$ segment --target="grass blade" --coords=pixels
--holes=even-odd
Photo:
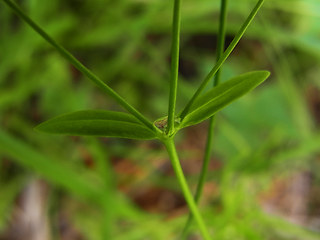
[[[54,184],[61,187],[78,196],[87,200],[93,201],[101,204],[103,194],[99,191],[104,186],[96,181],[94,185],[84,174],[80,174],[69,166],[58,161],[56,161],[44,156],[30,147],[30,146],[13,137],[0,129],[0,152],[9,156],[20,165],[35,172]]]

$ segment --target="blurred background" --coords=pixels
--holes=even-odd
[[[1,2],[0,11],[0,240],[148,240],[174,239],[178,237],[187,218],[188,210],[171,167],[167,154],[159,142],[101,138],[55,136],[35,132],[32,128],[43,121],[60,114],[91,108],[123,111],[73,67]],[[272,76],[255,90],[218,113],[213,153],[203,197],[200,203],[201,210],[214,240],[307,240],[320,239],[320,81],[320,0],[267,0],[241,41],[223,66],[222,79],[224,81],[238,74],[254,70],[269,70]],[[17,2],[33,19],[102,79],[152,120],[166,115],[169,84],[172,1],[152,0],[93,0],[89,1],[73,0],[64,1],[18,0]],[[183,107],[215,63],[216,47],[220,0],[183,0],[180,75],[178,95],[178,110]],[[207,122],[181,131],[176,141],[184,170],[191,188],[195,189],[201,165],[206,138]],[[229,0],[226,45],[231,41],[257,1],[248,0]],[[192,224],[189,240],[201,239],[197,226]]]

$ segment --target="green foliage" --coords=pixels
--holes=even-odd
[[[170,85],[170,94],[168,112],[168,125],[165,132],[161,132],[166,136],[159,136],[159,129],[154,125],[129,103],[94,74],[63,47],[54,40],[39,26],[20,9],[16,4],[9,0],[3,0],[11,9],[27,23],[41,36],[75,67],[121,105],[125,109],[129,111],[135,118],[134,119],[125,114],[114,112],[85,111],[67,114],[50,120],[44,123],[39,125],[36,129],[50,133],[56,133],[74,135],[100,136],[129,138],[140,139],[152,139],[157,135],[166,147],[174,169],[189,207],[196,220],[204,239],[209,240],[211,238],[193,198],[184,176],[175,147],[172,136],[175,131],[175,111],[178,77],[179,47],[181,0],[176,0],[174,6],[173,22],[172,55],[172,71]],[[253,77],[247,79],[254,80],[254,84],[247,80],[248,86],[236,85],[230,90],[231,94],[225,94],[218,89],[214,93],[218,95],[214,102],[205,95],[200,101],[201,104],[195,103],[200,106],[186,116],[190,107],[196,101],[198,96],[210,79],[218,70],[234,48],[260,8],[264,0],[259,0],[247,19],[225,53],[214,67],[193,96],[182,113],[182,120],[188,119],[181,126],[186,126],[203,121],[233,100],[239,97],[262,81],[257,77],[258,81]],[[135,119],[139,120],[141,124],[137,123]],[[223,86],[222,91],[227,91]],[[264,79],[268,76],[264,74]],[[206,111],[205,115],[202,111]]]
[[[157,136],[153,132],[140,123],[136,118],[131,115],[125,113],[99,110],[87,110],[85,111],[75,112],[56,117],[41,124],[36,127],[37,130],[49,133],[83,136],[117,137],[121,138],[142,139],[153,139]]]
[[[32,149],[31,147],[2,131],[0,131],[0,148],[1,152],[5,153],[14,158],[17,162],[21,164],[27,168],[32,170],[54,183],[81,197],[90,199],[94,199],[99,202],[102,198],[98,196],[101,194],[100,190],[102,187],[101,182],[97,184],[93,184],[89,177],[88,179],[84,176],[87,174],[80,175],[71,168],[64,164],[58,163],[48,157],[44,156],[40,153]]]
[[[180,214],[185,206],[165,212],[157,212],[157,207],[172,204],[171,197],[161,196],[150,211],[140,208],[141,204],[135,202],[135,195],[145,191],[146,187],[159,187],[179,195],[181,191],[172,173],[166,171],[168,158],[156,142],[132,141],[117,139],[78,138],[40,134],[32,129],[39,122],[64,113],[88,109],[109,109],[120,111],[116,101],[108,101],[103,94],[105,90],[99,91],[67,61],[40,38],[27,26],[16,18],[10,10],[4,6],[0,8],[0,179],[0,232],[7,228],[18,194],[31,178],[40,177],[50,184],[48,215],[55,238],[59,239],[56,226],[58,211],[73,217],[66,219],[85,239],[104,240],[177,239],[185,223],[186,215]],[[220,59],[223,69],[221,81],[255,69],[268,69],[272,74],[270,80],[259,89],[242,97],[214,116],[218,129],[214,132],[213,151],[208,151],[210,163],[199,210],[212,238],[217,240],[230,239],[276,240],[295,239],[319,239],[319,234],[311,229],[287,222],[264,212],[261,197],[276,178],[290,176],[291,171],[304,171],[312,175],[312,179],[319,179],[318,167],[319,139],[316,116],[310,112],[317,103],[312,91],[319,89],[319,43],[319,2],[312,0],[271,0],[266,2],[257,18],[249,28],[245,28],[246,33],[235,53],[227,61]],[[130,108],[133,115],[111,111],[112,116],[125,114],[122,123],[143,128],[152,138],[166,139],[167,118],[161,118],[153,123],[140,116],[148,116],[153,120],[168,114],[168,90],[170,75],[170,36],[172,5],[165,1],[102,1],[61,1],[22,0],[17,1],[25,13],[41,25],[51,37],[61,43],[103,80],[102,89],[107,85],[126,98],[124,102],[136,107],[143,115]],[[215,59],[213,47],[216,37],[221,38],[218,29],[219,1],[206,0],[202,1],[184,0],[181,6],[182,30],[179,78],[177,90],[177,109],[182,109],[190,100],[200,82],[210,72],[208,83],[212,81],[212,69]],[[202,154],[199,150],[205,137],[204,124],[183,130],[176,114],[174,125],[176,131],[181,129],[175,138],[190,187],[193,190],[198,180],[197,172]],[[229,1],[228,11],[227,40],[239,35],[239,23],[246,19],[255,1]],[[204,103],[217,104],[208,93],[213,90],[207,89],[207,93],[199,94],[191,106],[191,112],[197,111],[194,106],[204,107]],[[120,137],[127,136],[122,127],[103,124],[102,128]],[[200,238],[198,225],[191,224],[188,238]],[[204,110],[192,124],[204,120],[207,114]],[[129,173],[120,171],[126,162],[130,162]],[[134,139],[137,133],[131,129],[126,128]],[[138,172],[133,178],[131,171]],[[215,65],[215,71],[222,66]],[[144,201],[150,201],[146,194]]]
[[[210,90],[206,93],[201,96],[194,102],[186,116],[184,117],[179,126],[181,128],[197,124],[209,118],[232,102],[250,91],[266,80],[270,73],[266,71],[257,71],[240,75],[231,79],[220,85]]]
[[[156,134],[142,125],[136,118],[129,114],[109,111],[88,110],[66,114],[52,119],[45,122],[36,127],[36,129],[44,132],[70,135],[87,136],[115,137],[137,139],[152,139],[156,138]],[[240,75],[214,88],[198,98],[191,107],[190,111],[181,122],[176,123],[178,129],[197,124],[207,119],[237,99],[253,89],[263,82],[269,76],[269,72],[263,71],[257,71]],[[165,132],[167,125],[167,117],[160,120],[155,121],[155,125],[161,130]]]
[[[10,218],[10,213],[12,212],[15,198],[21,190],[21,189],[24,185],[24,182],[27,180],[23,177],[24,178],[20,178],[22,177],[14,179],[8,184],[1,183],[1,191],[0,212],[0,232],[2,232],[5,228],[7,220]]]

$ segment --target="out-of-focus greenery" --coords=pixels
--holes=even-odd
[[[164,176],[156,166],[156,160],[168,158],[157,144],[146,144],[137,141],[49,136],[35,132],[32,128],[42,121],[63,113],[90,108],[101,109],[118,109],[114,102],[107,98],[18,18],[1,2],[0,11],[0,232],[5,230],[9,222],[16,196],[30,179],[40,177],[49,182],[51,187],[49,214],[54,236],[57,216],[53,209],[60,204],[72,205],[70,212],[72,222],[87,239],[160,239],[174,239],[181,231],[187,214],[168,219],[166,213],[150,213],[136,206],[130,197],[118,190],[118,184],[132,181],[124,173],[115,172],[112,163],[114,159],[124,158],[143,169],[145,174],[133,180],[129,185],[134,191],[145,186],[157,186],[177,192],[178,185],[172,176]],[[208,197],[202,202],[201,208],[214,238],[218,240],[231,239],[303,240],[320,239],[319,229],[298,226],[276,216],[268,214],[261,206],[260,196],[273,182],[274,178],[284,178],[293,172],[308,171],[318,183],[320,138],[319,127],[319,98],[320,24],[320,2],[316,0],[268,0],[239,45],[223,67],[223,80],[238,74],[257,69],[268,69],[272,74],[271,78],[255,91],[225,109],[218,117],[213,154],[222,167],[210,172],[208,180],[216,185],[219,193]],[[153,0],[83,1],[60,1],[20,0],[19,4],[26,12],[59,42],[142,112],[154,119],[166,115],[167,107],[170,61],[170,34],[172,5],[170,1]],[[215,62],[215,45],[219,13],[219,1],[204,0],[200,1],[184,0],[182,12],[181,62],[178,98],[178,108],[183,106]],[[227,26],[229,42],[256,1],[230,1]],[[195,128],[199,133],[191,135],[192,130],[188,129],[179,135],[179,144],[184,147],[186,139],[205,138],[202,125]],[[185,156],[201,159],[201,149],[190,147],[181,154],[182,162]],[[87,155],[94,159],[94,167],[88,168],[84,160]],[[196,175],[189,175],[190,186],[196,185]]]

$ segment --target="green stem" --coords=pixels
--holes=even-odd
[[[225,43],[226,29],[225,25],[226,25],[227,12],[227,8],[228,0],[221,0],[220,16],[219,23],[218,41],[217,44],[217,54],[216,61],[218,62],[224,51]],[[215,76],[213,87],[219,85],[220,81],[221,70],[218,70]]]
[[[203,81],[197,90],[180,115],[181,121],[188,113],[190,108],[196,99],[200,94],[214,75],[216,74],[219,69],[231,53],[238,43],[247,29],[250,24],[265,0],[259,0],[255,7],[254,8],[251,12],[246,20],[235,37],[221,57],[220,56],[219,60],[212,69]]]
[[[76,68],[86,76],[100,88],[104,92],[111,97],[117,102],[125,109],[133,115],[139,120],[147,127],[153,131],[158,132],[158,130],[153,124],[153,123],[146,118],[137,110],[132,106],[123,98],[107,85],[98,77],[87,68],[79,61],[69,52],[59,44],[50,37],[46,32],[23,12],[16,4],[9,0],[2,0],[20,17],[32,28],[40,35],[61,54],[65,58]]]
[[[212,147],[214,133],[215,121],[216,123],[215,117],[211,117],[210,120],[209,124],[207,140],[205,150],[204,158],[200,176],[197,187],[196,191],[195,198],[196,203],[198,203],[200,198],[202,194],[206,176],[208,171],[208,167],[210,159]]]
[[[181,5],[181,0],[174,0],[173,20],[172,29],[172,33],[171,66],[170,91],[168,111],[167,135],[171,133],[174,127],[175,117],[175,111],[177,91],[178,80],[179,64],[179,47],[180,39]]]
[[[215,121],[215,117],[211,117],[210,120],[209,124],[207,140],[205,149],[205,153],[202,165],[202,167],[200,175],[197,186],[196,192],[194,198],[194,199],[197,205],[202,194],[205,181],[207,175],[208,167],[209,165],[213,142],[213,133]],[[186,222],[181,235],[181,239],[186,239],[188,232],[189,228],[191,225],[194,218],[192,214],[190,213],[189,212],[188,218]]]
[[[199,212],[198,208],[196,204],[189,188],[179,161],[174,142],[172,138],[170,138],[163,141],[165,145],[171,161],[174,170],[179,182],[186,201],[198,225],[202,235],[205,240],[209,240],[211,239],[207,229],[201,216]]]
[[[210,118],[207,139],[202,167],[196,190],[195,197],[195,202],[198,203],[203,191],[205,181],[207,174],[213,145],[213,141],[215,122],[215,116]],[[227,10],[227,6],[228,0],[221,0],[220,14],[219,25],[218,37],[217,48],[217,60],[218,62],[224,50],[225,43],[226,27],[225,29],[226,22]],[[182,239],[186,238],[189,228],[193,220],[193,216],[189,213],[188,219],[183,230],[182,235]],[[216,72],[214,81],[213,86],[217,86],[220,83],[221,69]]]

